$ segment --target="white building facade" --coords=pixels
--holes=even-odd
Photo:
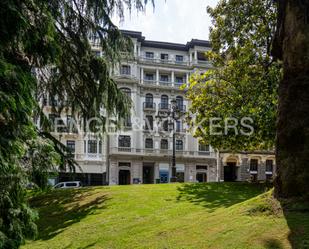
[[[65,181],[74,178],[82,181],[86,185],[100,185],[105,184],[114,185],[148,183],[169,183],[172,175],[173,130],[175,130],[176,174],[178,182],[203,182],[261,180],[270,179],[274,171],[274,157],[272,153],[232,154],[227,152],[221,153],[216,152],[209,144],[199,144],[198,139],[194,138],[186,124],[184,115],[180,115],[179,119],[174,124],[175,129],[171,129],[172,120],[167,115],[171,109],[171,101],[175,100],[178,112],[183,114],[188,110],[190,103],[185,97],[185,89],[189,82],[190,75],[197,71],[203,72],[212,67],[205,57],[205,52],[210,50],[210,42],[194,39],[186,44],[180,44],[145,40],[141,32],[129,31],[122,32],[131,38],[134,46],[134,57],[130,59],[124,59],[113,74],[119,88],[127,94],[132,100],[131,115],[124,122],[123,128],[112,133],[108,132],[102,139],[95,136],[61,132],[53,134],[72,150],[81,169],[74,176],[69,173],[63,172],[59,174],[59,181]],[[100,54],[100,47],[93,44],[94,53]],[[47,103],[44,108],[45,113],[51,114],[51,109]],[[70,118],[65,113],[62,118],[68,122]],[[271,167],[269,160],[272,160]]]

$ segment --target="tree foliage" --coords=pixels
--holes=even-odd
[[[120,32],[110,19],[113,14],[117,14],[122,18],[124,8],[133,8],[142,9],[147,0],[58,0],[52,1],[30,0],[19,1],[3,0],[0,5],[0,151],[0,248],[16,248],[23,242],[25,237],[35,235],[34,215],[27,205],[25,197],[25,173],[20,160],[27,154],[27,142],[37,139],[40,134],[45,138],[50,137],[49,130],[38,132],[33,123],[32,117],[36,112],[41,113],[37,101],[46,91],[52,96],[57,96],[63,105],[55,111],[60,112],[65,108],[83,118],[96,117],[106,120],[101,110],[102,106],[111,115],[119,119],[125,116],[129,109],[129,102],[110,77],[111,69],[122,51],[130,52],[131,46],[130,41],[122,36]],[[103,58],[98,58],[92,52],[89,40],[90,35],[98,37],[104,54]],[[63,148],[58,144],[55,148],[60,153]]]
[[[198,73],[192,76],[187,96],[192,102],[191,113],[194,117],[191,124],[198,127],[195,134],[207,143],[211,144],[218,149],[247,150],[268,149],[273,147],[275,139],[275,131],[278,83],[280,79],[280,64],[274,62],[270,54],[273,34],[276,26],[276,9],[272,0],[252,0],[248,1],[240,0],[223,0],[214,8],[207,8],[213,23],[210,35],[212,49],[207,55],[214,67],[202,74]],[[240,130],[245,128],[245,132],[249,133],[248,129],[242,126],[241,120],[246,117],[250,118],[253,122],[245,122],[254,128],[254,133],[250,136],[241,134]],[[218,132],[223,132],[223,136],[211,135],[211,118],[219,118],[222,119],[213,123],[222,127],[215,130]],[[224,129],[226,124],[233,125],[236,121],[228,120],[230,118],[238,119],[237,132],[233,129]]]

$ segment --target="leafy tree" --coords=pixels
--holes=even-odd
[[[193,113],[194,118],[191,123],[196,129],[195,135],[216,148],[222,150],[226,149],[235,151],[265,149],[273,148],[275,139],[275,131],[278,83],[280,79],[280,64],[274,61],[270,53],[272,46],[272,39],[276,24],[276,8],[272,0],[252,0],[248,1],[238,0],[223,0],[214,8],[208,8],[208,12],[212,18],[213,24],[210,35],[212,49],[207,55],[214,67],[203,74],[198,73],[191,77],[190,84],[187,96],[192,102],[191,114]],[[233,128],[224,129],[226,125],[236,125],[237,131]],[[242,124],[253,126],[254,130],[252,135],[250,129]]]
[[[107,116],[102,115],[101,108],[104,107],[107,112],[119,119],[125,116],[129,109],[129,102],[110,77],[111,69],[118,59],[121,51],[131,51],[131,45],[129,40],[123,37],[111,20],[112,14],[117,14],[122,18],[124,7],[142,9],[147,0],[58,0],[52,1],[30,0],[19,1],[3,0],[0,4],[0,148],[0,248],[16,248],[28,237],[35,235],[34,215],[27,205],[25,197],[25,173],[20,160],[27,152],[27,142],[31,141],[41,135],[45,138],[50,136],[48,129],[39,133],[34,126],[32,117],[39,108],[36,101],[44,93],[48,92],[52,96],[57,96],[65,108],[85,119],[89,117],[97,117],[105,121]],[[98,58],[92,53],[89,41],[90,36],[97,36],[105,56]],[[59,144],[54,147],[58,152],[62,152],[62,148]],[[61,108],[56,109],[60,112]]]
[[[308,196],[309,190],[309,174],[308,157],[309,135],[308,131],[309,123],[309,84],[308,86],[309,71],[309,2],[302,0],[278,0],[278,23],[273,50],[273,55],[277,58],[283,61],[283,77],[279,85],[279,105],[277,131],[277,142],[276,140],[278,176],[275,183],[276,195],[283,197]]]
[[[53,142],[47,139],[43,139],[39,137],[39,138],[28,142],[27,149],[27,154],[23,157],[22,161],[22,165],[26,168],[26,173],[30,176],[28,176],[30,183],[34,183],[39,188],[42,190],[46,190],[48,187],[48,178],[52,175],[56,175],[58,170],[58,165],[60,165],[60,156],[55,149]]]

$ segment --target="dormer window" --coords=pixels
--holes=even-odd
[[[177,83],[184,83],[184,81],[183,77],[176,76],[175,81]]]
[[[163,54],[162,52],[161,56],[161,60],[168,60],[168,54]]]
[[[146,52],[145,55],[146,58],[149,59],[154,59],[154,53],[152,52]]]
[[[176,55],[176,62],[183,62],[184,61],[184,57],[181,55]]]

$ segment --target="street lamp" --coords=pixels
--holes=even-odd
[[[169,118],[172,120],[168,123],[169,129],[173,132],[172,139],[173,144],[172,153],[172,175],[170,179],[171,182],[177,182],[176,171],[176,150],[175,146],[176,146],[175,142],[176,136],[176,129],[175,122],[181,118],[182,114],[180,108],[177,104],[177,103],[176,99],[172,99],[171,102],[171,108],[168,108],[168,104],[166,109],[164,109],[163,113],[160,113],[160,109],[158,115],[159,116],[155,116],[161,120],[163,118]],[[163,115],[166,114],[168,115]]]

